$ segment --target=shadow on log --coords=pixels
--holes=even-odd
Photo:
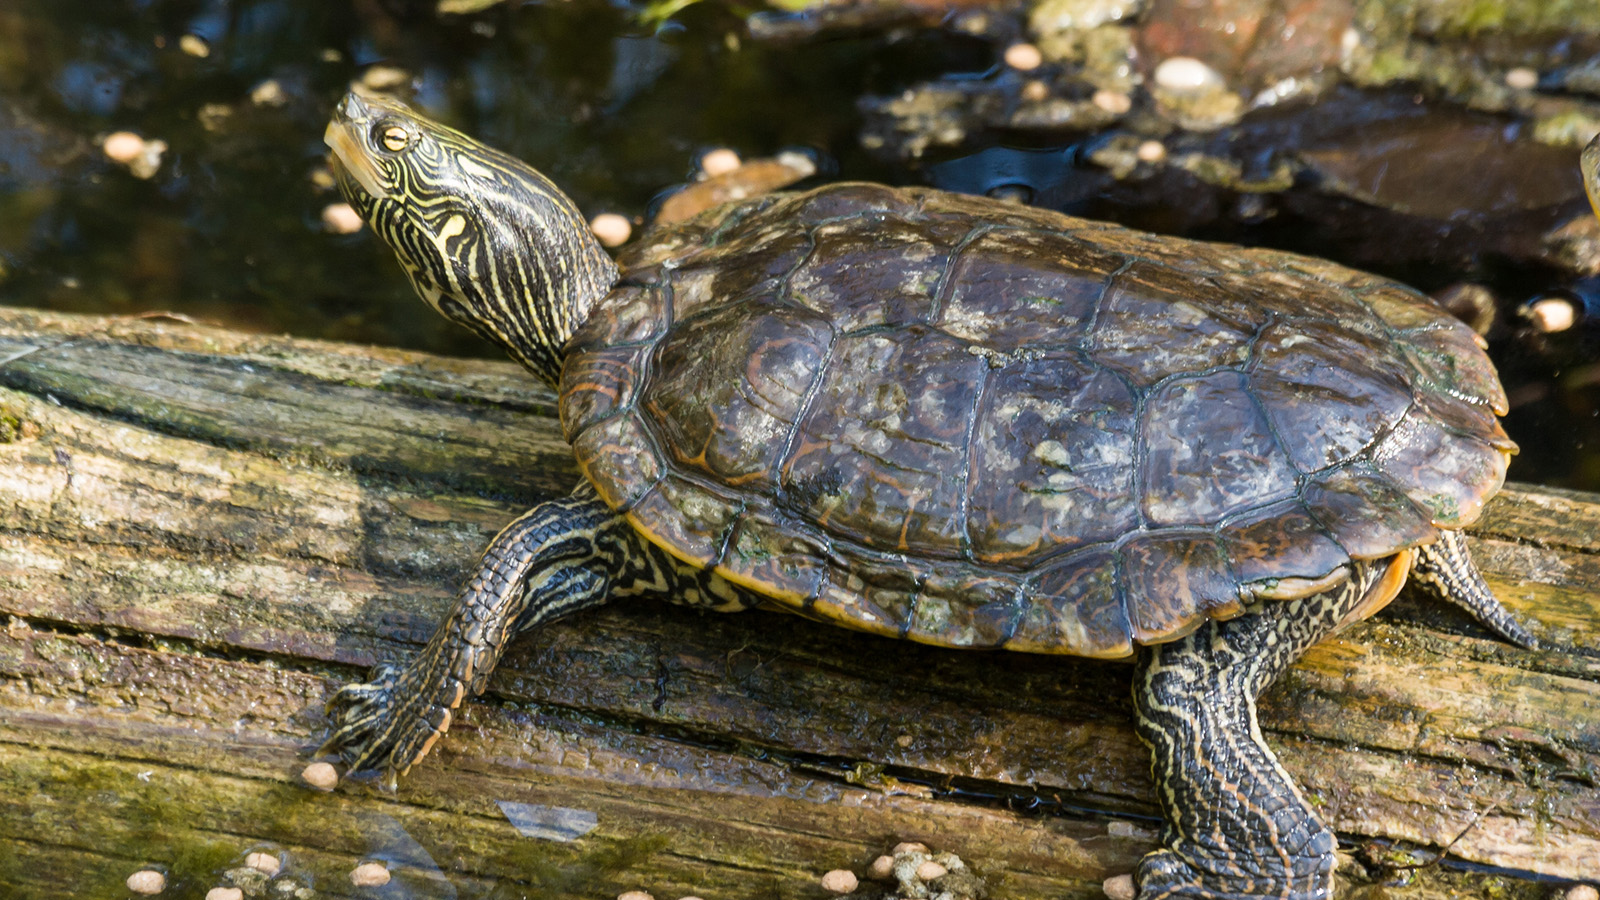
[[[962,854],[1002,897],[1101,897],[1101,880],[1132,868],[1158,828],[1146,754],[1132,734],[1126,665],[903,646],[773,613],[718,616],[639,602],[580,616],[525,638],[433,754],[390,796],[355,788],[319,795],[298,784],[304,749],[322,735],[322,699],[378,659],[413,653],[452,598],[455,584],[496,529],[535,501],[566,491],[578,476],[553,418],[553,398],[512,365],[230,332],[159,318],[117,320],[0,309],[0,784],[0,895],[50,898],[104,895],[145,863],[165,867],[178,896],[199,896],[249,849],[270,845],[324,896],[364,895],[345,875],[359,860],[382,860],[414,896],[604,897],[640,887],[662,898],[820,898],[820,872],[864,865],[898,840],[915,839]],[[1454,858],[1506,869],[1494,875],[1441,867],[1387,897],[1426,897],[1495,884],[1547,897],[1550,881],[1596,878],[1600,833],[1600,498],[1515,485],[1492,504],[1472,547],[1501,599],[1558,650],[1527,652],[1498,642],[1443,608],[1411,601],[1318,647],[1265,698],[1261,723],[1290,771],[1351,849],[1372,841],[1446,846]],[[547,823],[530,838],[509,823],[519,811]]]

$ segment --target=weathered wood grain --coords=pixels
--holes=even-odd
[[[0,656],[0,894],[74,897],[117,883],[140,862],[161,862],[196,893],[257,842],[283,848],[324,893],[354,892],[342,874],[360,858],[383,857],[406,879],[446,878],[468,897],[511,884],[535,896],[605,896],[642,886],[661,896],[817,898],[820,871],[864,864],[894,841],[916,837],[963,854],[996,882],[1000,897],[1096,897],[1106,876],[1128,870],[1154,836],[1154,804],[1145,755],[1131,732],[1126,666],[903,646],[768,612],[716,617],[645,603],[619,605],[530,634],[507,659],[486,696],[392,798],[355,789],[317,796],[296,786],[301,751],[322,733],[321,699],[373,661],[414,651],[450,600],[455,582],[494,530],[529,504],[567,489],[578,477],[552,418],[552,398],[511,365],[241,334],[164,319],[115,320],[0,309],[0,613],[9,617]],[[1563,879],[1596,878],[1600,850],[1600,497],[1515,486],[1494,502],[1472,545],[1501,598],[1555,648],[1531,653],[1497,643],[1456,614],[1417,600],[1319,646],[1265,700],[1262,722],[1291,772],[1344,836],[1446,845],[1460,858]],[[495,803],[502,800],[593,812],[596,828],[571,843],[519,837]]]

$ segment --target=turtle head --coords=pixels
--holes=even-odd
[[[616,279],[616,267],[591,234],[575,205],[551,182],[528,165],[418,114],[396,100],[351,92],[339,104],[325,132],[332,167],[344,196],[395,253],[419,295],[442,315],[495,342],[553,387],[559,380],[563,344]]]

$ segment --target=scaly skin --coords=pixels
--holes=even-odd
[[[372,672],[368,683],[346,685],[327,702],[328,713],[335,726],[320,752],[338,751],[354,777],[377,777],[390,790],[448,729],[462,700],[481,694],[510,640],[523,631],[613,599],[645,593],[660,595],[677,603],[725,611],[741,610],[759,601],[708,571],[687,567],[642,538],[584,484],[569,497],[541,504],[504,528],[487,547],[452,608],[423,651],[402,667],[381,665]]]
[[[1141,649],[1134,684],[1138,734],[1152,752],[1152,767],[1166,820],[1161,849],[1146,856],[1139,867],[1140,900],[1168,898],[1326,900],[1332,895],[1335,837],[1320,821],[1262,739],[1256,713],[1257,696],[1309,648],[1362,613],[1373,591],[1381,592],[1390,561],[1357,564],[1349,580],[1328,591],[1297,600],[1264,604],[1258,611],[1229,621],[1211,621],[1184,639]],[[1418,549],[1410,572],[1439,597],[1470,612],[1503,639],[1528,648],[1536,643],[1488,591],[1458,532],[1445,532],[1438,543]]]
[[[1183,639],[1141,650],[1134,685],[1138,734],[1152,752],[1153,770],[1166,820],[1161,848],[1142,859],[1137,876],[1142,900],[1162,900],[1169,897],[1208,898],[1280,897],[1286,900],[1323,900],[1330,896],[1336,838],[1320,822],[1262,739],[1256,717],[1256,697],[1281,673],[1355,609],[1382,570],[1363,564],[1349,581],[1335,589],[1303,599],[1267,604],[1257,613],[1224,622],[1210,622]]]

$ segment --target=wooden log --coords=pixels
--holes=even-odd
[[[164,318],[108,319],[0,309],[0,674],[0,896],[72,897],[103,893],[142,864],[163,865],[177,886],[200,894],[257,845],[286,853],[290,871],[330,896],[359,895],[345,875],[361,859],[380,859],[420,893],[441,878],[470,896],[508,885],[539,897],[602,897],[641,887],[659,896],[820,898],[819,873],[864,865],[898,839],[919,839],[969,858],[1002,897],[1100,897],[1103,878],[1130,870],[1158,828],[1146,754],[1131,732],[1127,667],[1079,660],[946,651],[893,643],[770,612],[718,617],[652,603],[618,604],[525,637],[430,758],[391,795],[346,787],[329,796],[300,787],[296,775],[323,731],[322,699],[375,661],[414,652],[453,597],[455,585],[494,530],[533,502],[568,490],[578,476],[553,419],[553,398],[512,365],[230,332]],[[1531,652],[1503,645],[1454,612],[1412,600],[1319,646],[1264,699],[1261,722],[1288,769],[1351,847],[1373,840],[1451,847],[1451,857],[1509,870],[1492,875],[1437,870],[1392,894],[1421,897],[1482,888],[1484,879],[1544,897],[1536,878],[1594,879],[1600,869],[1600,497],[1514,485],[1493,503],[1472,544],[1497,594],[1553,648]],[[567,824],[525,836],[510,824],[518,813]]]

